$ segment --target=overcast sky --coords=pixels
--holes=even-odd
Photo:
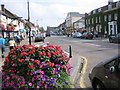
[[[36,24],[38,23],[39,25],[44,27],[46,29],[47,26],[57,26],[62,23],[63,23],[66,17],[68,12],[79,12],[81,14],[88,13],[93,10],[100,7],[104,6],[108,4],[108,0],[29,0],[30,10],[30,21]],[[27,0],[0,0],[0,4],[4,4],[6,9],[7,9],[13,13],[21,17],[23,17],[23,19],[27,19],[28,18],[27,15],[28,15],[27,10]],[[120,1],[118,0],[113,0],[114,2],[116,1]]]

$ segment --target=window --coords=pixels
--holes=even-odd
[[[88,24],[88,20],[86,20],[86,26]]]
[[[120,5],[120,2],[117,2],[116,5],[117,9]]]
[[[111,21],[111,13],[108,18],[110,18],[107,20]]]
[[[97,16],[96,18],[96,23],[98,23]]]
[[[99,24],[101,21],[101,19],[99,15]]]
[[[90,19],[88,19],[89,25],[90,23]]]
[[[106,64],[105,63],[105,68],[108,69],[113,66],[113,68],[114,66],[117,71],[120,70],[120,58],[116,58],[114,59],[110,62]]]
[[[112,61],[106,64],[105,67],[105,68],[109,69],[111,67],[115,65],[115,60],[112,60]]]
[[[94,15],[96,12],[96,10],[94,10],[93,13]]]
[[[114,16],[114,20],[117,20],[117,13],[115,13]]]
[[[104,21],[107,21],[107,16],[105,14],[104,19]]]
[[[103,10],[100,8],[99,7],[98,12],[101,12]]]
[[[112,7],[112,5],[110,3],[108,6],[108,9],[111,9]]]
[[[92,19],[92,25],[94,22],[92,17]]]

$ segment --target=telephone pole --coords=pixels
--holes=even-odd
[[[29,0],[27,1],[28,7],[28,24],[30,23],[30,17],[29,4]],[[31,27],[32,26],[28,25],[29,26],[29,43],[31,46]]]

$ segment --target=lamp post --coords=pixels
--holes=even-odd
[[[31,27],[29,25],[29,43],[31,46]],[[29,0],[27,1],[28,5],[28,24],[30,21],[30,17],[29,4]]]

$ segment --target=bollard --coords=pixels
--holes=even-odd
[[[69,58],[72,58],[72,54],[71,45],[69,45]]]

